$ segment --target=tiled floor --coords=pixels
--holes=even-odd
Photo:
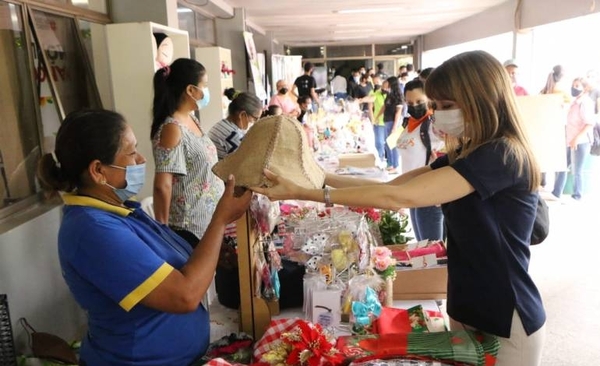
[[[588,197],[587,201],[577,202],[566,200],[566,205],[559,202],[549,202],[551,218],[551,230],[546,242],[532,248],[530,272],[542,294],[547,314],[547,328],[546,341],[542,366],[571,366],[598,365],[600,358],[600,317],[597,312],[600,304],[600,241],[598,230],[600,226],[600,197],[593,198]]]

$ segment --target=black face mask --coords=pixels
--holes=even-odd
[[[279,93],[284,95],[287,94],[288,90],[288,88],[284,88],[286,87],[279,89]]]
[[[381,89],[381,85],[375,84],[374,86],[374,90],[377,91]]]
[[[422,103],[420,104],[408,106],[408,112],[413,118],[418,119],[422,118],[426,113],[427,111],[427,107],[426,103]]]
[[[583,90],[572,87],[571,90],[571,94],[574,98],[575,97],[579,96],[582,92]]]

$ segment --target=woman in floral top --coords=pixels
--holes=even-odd
[[[207,77],[205,68],[199,62],[189,59],[178,59],[169,66],[158,70],[154,77],[154,92],[153,121],[151,133],[154,157],[156,166],[154,184],[154,211],[156,220],[168,225],[194,247],[205,232],[220,198],[224,191],[224,183],[212,173],[211,168],[218,161],[216,148],[208,136],[204,134],[193,112],[208,105],[210,98],[207,86]]]

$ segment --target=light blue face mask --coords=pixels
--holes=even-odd
[[[114,192],[121,201],[125,201],[138,194],[142,188],[144,184],[145,180],[145,174],[146,162],[141,164],[133,165],[129,165],[125,167],[122,167],[114,165],[110,165],[108,166],[126,171],[125,175],[125,179],[127,184],[125,188],[116,188],[107,183],[105,184],[114,190]]]
[[[204,108],[209,105],[210,99],[210,93],[208,88],[206,87],[200,88],[196,86],[193,86],[203,92],[203,98],[195,101],[199,110],[203,109]]]

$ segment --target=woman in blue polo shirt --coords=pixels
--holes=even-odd
[[[211,283],[217,262],[225,226],[242,215],[249,206],[250,192],[236,199],[233,194],[234,178],[230,178],[204,235],[195,249],[165,225],[157,222],[144,213],[139,204],[130,200],[141,188],[145,179],[145,158],[136,151],[136,136],[120,114],[103,110],[73,112],[63,121],[56,137],[56,151],[42,156],[37,174],[45,187],[53,191],[62,191],[65,205],[58,240],[59,257],[64,278],[79,305],[87,312],[89,329],[81,347],[81,364],[89,366],[152,365],[189,365],[204,354],[209,342],[209,317],[201,301]]]
[[[449,59],[431,73],[425,86],[426,95],[436,103],[435,127],[447,134],[446,144],[449,154],[427,166],[410,171],[390,182],[375,186],[377,182],[327,174],[326,185],[340,189],[307,190],[282,177],[265,170],[266,175],[275,185],[271,188],[253,188],[272,199],[301,199],[354,206],[394,209],[432,206],[442,204],[447,230],[448,266],[448,283],[447,308],[453,328],[475,328],[498,336],[501,345],[497,366],[539,366],[544,341],[546,317],[540,294],[528,273],[530,254],[529,248],[538,199],[537,188],[540,183],[540,172],[523,130],[523,122],[517,108],[511,82],[501,64],[489,54],[481,51],[465,52]]]

